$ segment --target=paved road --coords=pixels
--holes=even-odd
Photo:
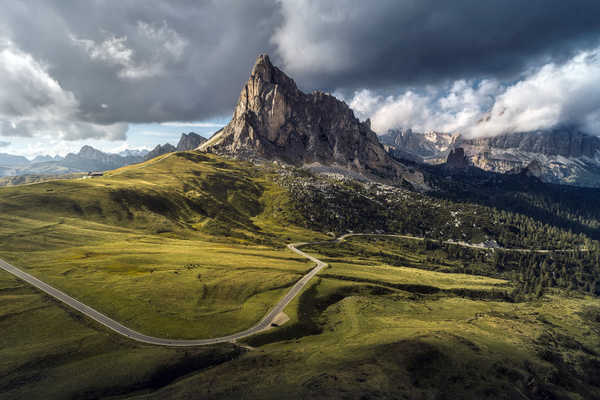
[[[544,254],[553,252],[557,253],[574,252],[589,252],[590,250],[584,248],[578,249],[561,249],[557,250],[553,249],[531,249],[517,248],[493,247],[488,247],[476,244],[471,244],[466,242],[446,240],[442,243],[464,247],[485,250],[497,250],[527,253],[540,253]],[[408,235],[390,234],[364,233],[349,233],[341,236],[334,240],[337,242],[343,242],[346,238],[354,236],[373,236],[394,237],[418,241],[424,241],[426,238]]]
[[[193,340],[180,340],[159,338],[145,335],[127,327],[42,281],[0,259],[0,268],[23,280],[65,304],[89,317],[110,329],[126,337],[136,341],[155,345],[184,347],[208,345],[235,341],[258,333],[270,327],[273,321],[300,292],[311,279],[328,264],[318,259],[301,251],[297,248],[309,244],[320,244],[343,241],[347,238],[353,236],[383,236],[396,237],[413,240],[423,241],[425,238],[405,235],[356,233],[342,235],[332,241],[290,244],[286,246],[292,251],[308,259],[317,265],[293,285],[287,293],[262,320],[249,329],[233,334],[217,338]],[[446,243],[467,247],[485,249],[485,247],[459,242],[447,242]],[[538,252],[547,253],[554,250],[536,250],[499,248],[503,250]],[[570,250],[557,250],[561,252]]]
[[[308,244],[315,244],[324,242],[316,242],[312,243],[303,243],[289,244],[287,248],[317,264],[315,267],[292,286],[287,293],[261,321],[249,329],[233,334],[217,338],[193,340],[180,340],[159,338],[145,335],[127,327],[44,282],[0,259],[0,268],[25,281],[35,287],[108,328],[126,337],[136,341],[155,345],[181,347],[209,345],[227,342],[232,342],[255,334],[269,328],[277,315],[282,312],[285,308],[300,292],[309,281],[322,269],[327,265],[321,261],[301,251],[297,247]]]

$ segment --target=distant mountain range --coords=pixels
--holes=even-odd
[[[189,134],[183,133],[177,147],[167,144],[157,146],[153,151],[135,149],[122,151],[117,154],[103,152],[87,145],[83,146],[78,153],[69,153],[65,157],[44,155],[36,157],[31,161],[24,157],[0,153],[0,177],[31,175],[57,175],[81,172],[100,171],[115,169],[127,165],[138,163],[168,152],[190,150],[194,149],[207,139],[191,131]]]
[[[588,187],[600,187],[600,138],[586,134],[576,129],[565,127],[565,128],[527,132],[521,132],[483,138],[464,138],[456,134],[433,132],[418,133],[408,129],[392,130],[380,136],[380,140],[386,145],[389,152],[396,158],[431,164],[444,163],[452,149],[462,148],[467,159],[471,165],[487,171],[502,173],[516,173],[532,165],[541,179],[546,182]]]

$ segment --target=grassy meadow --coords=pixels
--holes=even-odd
[[[501,279],[388,265],[363,257],[360,263],[350,263],[351,253],[347,248],[343,257],[329,257],[330,267],[285,311],[294,318],[283,327],[246,339],[255,349],[236,360],[189,376],[150,394],[129,397],[149,399],[172,398],[245,398],[249,399],[278,398],[283,392],[287,398],[314,398],[495,399],[568,399],[599,398],[598,374],[600,363],[600,302],[597,298],[558,290],[536,299],[515,302],[495,296],[498,290],[511,290],[511,283]],[[319,257],[318,245],[312,251]],[[330,255],[332,246],[324,245]]]
[[[313,266],[284,247],[286,242],[320,236],[311,232],[277,225],[278,218],[285,218],[272,209],[285,209],[286,196],[249,166],[189,153],[178,153],[111,172],[100,178],[57,181],[0,189],[0,256],[8,261],[130,327],[150,335],[174,338],[202,338],[219,336],[246,329],[258,321],[299,277]]]
[[[600,399],[600,299],[575,291],[548,289],[536,296],[512,296],[517,284],[510,273],[500,272],[488,252],[452,254],[434,246],[383,237],[351,237],[344,242],[307,246],[303,249],[330,264],[284,310],[290,319],[286,324],[243,340],[250,350],[232,345],[182,349],[159,348],[125,340],[5,273],[0,271],[0,390],[1,399],[69,399],[262,398],[537,399]],[[288,242],[322,240],[327,236],[300,227],[307,226],[286,191],[272,182],[268,172],[252,165],[193,152],[184,151],[107,173],[102,178],[53,181],[0,189],[0,257],[8,261],[133,328],[151,335],[176,338],[205,338],[234,332],[252,326],[312,264],[284,247]]]

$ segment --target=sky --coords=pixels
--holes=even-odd
[[[377,134],[396,128],[446,131],[475,137],[572,125],[589,134],[600,135],[600,4],[597,0],[452,0],[339,0],[332,2],[309,0],[187,0],[163,2],[136,0],[3,0],[0,19],[0,151],[32,157],[41,154],[62,155],[88,144],[106,151],[153,147],[164,142],[176,143],[181,133],[193,131],[208,136],[228,122],[240,91],[258,54],[265,53],[305,91],[320,90],[331,92],[348,103],[360,119],[370,118]]]

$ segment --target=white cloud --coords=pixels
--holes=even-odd
[[[352,50],[346,38],[336,35],[336,27],[360,19],[360,14],[355,7],[335,2],[324,2],[308,0],[279,0],[284,22],[274,33],[272,39],[284,61],[286,69],[294,73],[318,68],[320,72],[334,72],[347,68],[355,62]]]
[[[29,137],[50,136],[70,140],[82,138],[101,137],[112,139],[123,139],[127,130],[127,124],[100,125],[81,121],[78,116],[79,110],[79,103],[73,93],[62,88],[58,81],[50,76],[45,65],[34,59],[31,55],[16,48],[12,42],[4,40],[0,42],[0,97],[0,136],[25,136]]]
[[[449,132],[454,132],[475,124],[480,119],[483,112],[493,104],[493,96],[500,88],[497,82],[489,81],[483,81],[478,83],[460,80],[456,82],[449,87],[438,90],[431,89],[424,93],[419,93],[410,90],[400,95],[384,97],[379,96],[368,90],[362,90],[355,93],[350,105],[357,113],[360,119],[371,118],[373,128],[376,132],[383,133],[390,129],[402,127],[410,127],[419,131],[435,130]]]
[[[498,96],[485,122],[471,128],[471,133],[490,135],[514,131],[527,131],[548,128],[560,124],[576,124],[589,133],[600,135],[600,48],[591,51],[580,53],[562,65],[548,64],[530,74],[524,79],[508,88]]]
[[[169,28],[165,21],[162,25],[152,25],[138,20],[136,32],[136,38],[144,56],[139,56],[130,45],[127,36],[120,36],[112,35],[100,43],[93,40],[78,38],[74,35],[69,36],[72,42],[83,49],[92,60],[96,60],[112,66],[118,67],[117,75],[123,79],[141,79],[153,77],[163,74],[169,64],[179,61],[183,55],[188,42],[174,30]]]
[[[461,133],[472,136],[486,136],[521,131],[528,131],[551,128],[561,124],[575,124],[588,133],[600,135],[600,49],[580,53],[562,65],[548,64],[524,74],[518,82],[506,85],[495,80],[473,81],[459,80],[448,86],[419,93],[410,90],[396,96],[383,97],[365,89],[355,92],[350,104],[360,118],[371,118],[373,129],[381,134],[391,128],[408,127],[421,131],[433,130]]]

